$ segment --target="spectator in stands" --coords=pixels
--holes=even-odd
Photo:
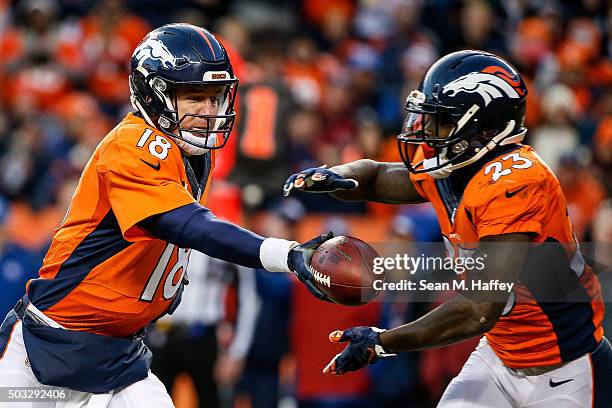
[[[575,235],[581,240],[585,239],[585,235],[591,228],[591,224],[598,208],[602,200],[606,198],[606,193],[600,182],[588,171],[580,164],[577,157],[573,155],[567,155],[562,158],[560,165],[556,173],[559,180],[565,196]]]
[[[38,270],[42,263],[43,251],[30,251],[23,247],[12,241],[6,230],[5,225],[9,210],[9,205],[6,199],[2,197],[0,200],[0,313],[4,312],[7,313],[22,295],[27,281],[38,276]]]
[[[594,155],[595,168],[599,174],[599,178],[603,183],[606,189],[607,197],[612,196],[612,91],[609,91],[601,97],[601,105],[602,107],[600,120],[596,125],[595,131],[593,137],[592,147]]]
[[[489,51],[498,55],[507,55],[507,50],[504,37],[499,30],[499,22],[489,1],[481,0],[470,0],[464,2],[460,15],[461,37],[459,48],[466,49],[480,49]]]
[[[540,154],[543,160],[555,171],[558,169],[559,163],[562,156],[572,153],[576,148],[579,142],[579,136],[575,126],[579,113],[577,109],[576,100],[571,90],[566,86],[559,84],[546,90],[542,96],[542,104],[543,122],[530,135],[530,140],[531,144]]]
[[[252,68],[249,74],[249,82],[241,87],[240,120],[238,124],[236,147],[236,164],[230,177],[231,181],[241,186],[246,207],[250,209],[260,208],[279,193],[278,186],[281,185],[286,173],[288,164],[286,160],[288,145],[286,130],[287,119],[294,107],[294,102],[289,89],[281,75],[283,57],[281,44],[277,41],[259,42],[255,39],[259,44],[256,49]]]
[[[238,386],[239,400],[247,400],[252,408],[272,408],[278,406],[284,391],[281,386],[281,366],[283,359],[287,360],[287,354],[289,350],[289,321],[291,304],[292,286],[291,277],[285,274],[271,274],[264,271],[256,270],[257,290],[260,301],[260,312],[256,321],[254,337],[247,356],[244,374]],[[305,213],[304,207],[296,199],[288,199],[275,204],[269,213],[265,215],[261,225],[261,233],[268,234],[291,240],[296,239],[296,225],[303,217]]]
[[[57,98],[72,87],[65,62],[72,61],[73,49],[72,44],[68,41],[62,24],[57,21],[59,6],[55,0],[25,0],[20,3],[15,16],[21,24],[7,27],[0,40],[0,65],[2,69],[1,86],[2,101],[14,110],[20,111],[26,109],[48,110]]]
[[[327,74],[325,70],[325,63],[324,58],[320,53],[314,41],[308,37],[303,35],[294,37],[288,44],[287,49],[287,58],[284,67],[284,75],[291,90],[294,98],[303,108],[317,108],[321,101],[322,94],[324,91]]]
[[[128,102],[129,90],[125,85],[128,75],[128,62],[132,52],[141,40],[150,30],[149,24],[137,15],[130,12],[121,0],[98,0],[91,13],[82,19],[79,24],[78,29],[82,67],[86,71],[88,89],[99,99],[105,111],[113,115],[117,114],[120,108]]]
[[[599,276],[602,287],[602,297],[606,303],[606,307],[612,307],[612,199],[609,198],[600,204],[595,215],[593,223],[593,239],[595,260],[599,266]],[[608,332],[612,331],[612,314],[605,314],[603,324],[604,330]]]

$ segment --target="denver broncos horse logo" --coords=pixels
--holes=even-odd
[[[448,96],[454,96],[460,92],[473,93],[478,93],[483,99],[486,107],[493,99],[505,96],[513,99],[517,99],[524,96],[525,92],[520,87],[520,80],[516,79],[503,68],[495,66],[490,66],[479,72],[473,72],[462,76],[444,86],[442,90],[442,94],[448,94]]]
[[[169,69],[176,67],[176,59],[174,56],[161,41],[153,38],[148,38],[138,46],[134,53],[134,58],[138,59],[138,65],[141,66],[148,59],[160,60],[163,67]]]

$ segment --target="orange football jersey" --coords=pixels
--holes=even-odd
[[[580,293],[579,301],[566,302],[555,299],[545,299],[541,296],[542,284],[546,285],[547,264],[535,271],[532,267],[514,286],[515,301],[513,308],[499,319],[493,329],[486,334],[489,344],[506,366],[513,368],[544,366],[571,360],[593,350],[603,336],[603,306],[598,278],[583,260],[578,249],[567,212],[565,199],[558,180],[530,146],[514,145],[500,148],[487,156],[482,166],[469,166],[453,173],[450,178],[436,180],[424,173],[410,176],[419,194],[434,205],[443,235],[457,254],[463,249],[474,249],[482,237],[516,233],[529,233],[533,236],[532,249],[544,243],[558,243],[572,270],[572,274]],[[475,167],[463,182],[462,188],[453,187],[452,177],[459,171],[463,173],[471,167]],[[419,148],[416,155],[423,155]]]
[[[204,155],[205,164],[202,179],[195,181],[189,164],[174,141],[148,125],[142,118],[130,113],[99,144],[83,172],[64,220],[54,235],[40,271],[40,278],[28,282],[27,292],[32,303],[46,315],[68,329],[121,337],[132,335],[151,321],[165,313],[177,292],[186,269],[190,251],[155,238],[139,227],[138,223],[150,216],[166,212],[197,201],[204,205],[208,192],[208,179],[214,165],[214,150]]]

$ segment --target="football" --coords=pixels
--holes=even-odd
[[[339,236],[326,241],[317,248],[312,257],[310,268],[315,280],[316,286],[332,300],[336,303],[348,306],[362,305],[373,299],[378,293],[373,286],[374,279],[384,279],[384,275],[375,275],[372,271],[374,259],[379,256],[375,249],[365,242],[357,238],[345,236]]]

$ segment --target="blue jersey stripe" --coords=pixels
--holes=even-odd
[[[449,220],[452,225],[453,222],[453,214],[457,209],[459,205],[459,201],[453,190],[451,182],[448,178],[435,180],[435,185],[437,189],[439,195],[445,207],[447,214]]]
[[[538,304],[541,309],[547,316],[552,325],[553,330],[557,338],[560,355],[562,361],[570,361],[594,350],[597,346],[597,342],[594,335],[595,329],[593,322],[593,311],[590,302],[582,302],[578,303],[568,302],[539,302]]]
[[[570,361],[594,350],[597,344],[594,334],[595,326],[593,322],[594,312],[591,304],[592,299],[587,290],[580,282],[579,278],[571,268],[566,251],[560,243],[550,237],[544,244],[530,248],[521,278],[522,283],[526,285],[542,311],[547,317],[557,338],[561,361]]]
[[[60,301],[81,283],[94,268],[112,257],[132,244],[124,239],[114,213],[111,209],[95,228],[74,250],[67,260],[62,263],[56,276],[52,279],[36,279],[31,282],[28,289],[28,295],[31,301],[38,309],[43,310],[49,309]]]

